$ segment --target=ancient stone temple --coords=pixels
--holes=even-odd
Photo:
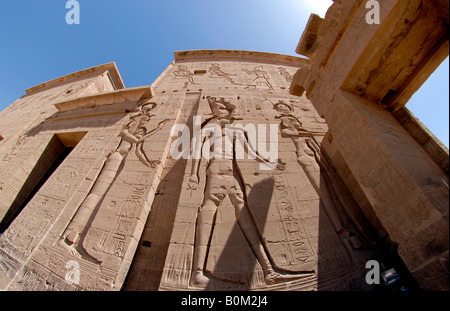
[[[258,52],[222,50],[175,51],[173,62],[151,85],[126,89],[114,62],[81,71],[29,88],[24,95],[0,114],[0,289],[17,290],[378,290],[381,286],[368,280],[369,262],[380,263],[380,274],[394,267],[404,285],[435,290],[448,290],[448,151],[403,105],[448,54],[448,15],[443,17],[437,0],[432,5],[416,1],[384,1],[380,24],[361,23],[367,11],[362,0],[349,5],[337,0],[323,20],[313,14],[296,51],[308,58]],[[433,28],[433,36],[419,30],[424,27]]]

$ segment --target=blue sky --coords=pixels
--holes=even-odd
[[[173,60],[173,51],[197,49],[230,49],[263,51],[298,56],[294,52],[310,14],[314,12],[323,16],[331,0],[157,0],[78,0],[81,9],[79,25],[68,25],[65,21],[67,10],[65,6],[67,0],[2,0],[0,14],[0,111],[24,94],[25,89],[58,77],[87,68],[115,61],[127,88],[151,84],[157,77]],[[449,143],[449,64],[447,59],[408,104],[408,108],[448,147]]]

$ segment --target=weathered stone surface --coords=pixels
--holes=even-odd
[[[175,61],[152,86],[114,90],[105,89],[99,93],[64,99],[57,97],[49,108],[52,114],[37,126],[23,129],[24,133],[5,155],[3,170],[12,170],[3,177],[2,197],[6,208],[14,200],[19,215],[9,212],[3,223],[6,230],[1,238],[1,278],[3,288],[27,290],[94,290],[249,289],[366,289],[363,272],[365,261],[380,254],[372,229],[320,146],[328,128],[307,99],[289,95],[288,90],[294,72],[301,66],[309,66],[305,60],[289,56],[243,51],[188,51],[175,53]],[[194,158],[194,136],[177,145],[179,134],[175,129],[187,130],[193,135],[213,124],[223,131],[229,122],[237,128],[237,141],[246,140],[249,146],[245,148],[231,141],[231,150],[227,150],[227,141],[223,141],[223,159]],[[68,148],[74,148],[26,205],[28,198],[17,201],[21,183],[33,190],[35,184],[29,182],[29,176],[42,176],[49,168],[38,160],[54,149],[55,156]],[[352,270],[357,262],[361,271],[343,276],[335,271]],[[188,158],[176,158],[178,147],[187,148]],[[72,283],[73,273],[73,262],[80,269],[79,279]],[[48,82],[44,92],[54,92],[53,82]],[[83,73],[74,73],[72,77],[82,79]],[[276,151],[273,159],[266,151]],[[61,78],[62,83],[70,78]]]
[[[311,46],[311,51],[302,49],[298,52],[310,57],[310,68],[297,70],[290,88],[291,94],[298,95],[304,93],[328,124],[331,143],[324,146],[337,170],[361,204],[367,199],[369,204],[362,204],[361,209],[380,234],[385,230],[396,246],[401,257],[423,289],[448,289],[448,270],[437,264],[446,260],[444,254],[448,254],[448,213],[449,197],[448,165],[449,151],[404,106],[412,95],[448,55],[448,15],[441,10],[449,5],[447,1],[383,1],[380,7],[380,24],[363,23],[367,11],[362,0],[351,3],[337,1],[330,7],[325,18],[315,30],[312,24],[307,31],[316,33],[315,42],[310,42],[311,35],[301,39],[308,41],[298,46]]]
[[[173,54],[175,59],[152,85],[126,89],[114,64],[107,64],[74,73],[28,89],[26,94],[0,114],[0,260],[0,289],[11,290],[371,290],[380,286],[366,283],[367,261],[378,260],[384,269],[397,268],[403,281],[412,275],[422,288],[448,291],[448,150],[402,106],[438,63],[448,42],[441,38],[449,22],[437,7],[421,1],[383,1],[380,26],[361,23],[367,11],[362,2],[335,1],[324,19],[313,15],[296,50],[310,59],[269,53],[223,50],[180,51]],[[424,35],[436,26],[426,42]]]

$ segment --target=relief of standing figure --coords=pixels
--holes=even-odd
[[[302,168],[311,184],[319,196],[322,205],[333,226],[349,253],[350,257],[354,249],[358,249],[362,246],[358,237],[351,234],[343,224],[336,207],[330,187],[323,179],[321,175],[321,167],[324,171],[331,179],[334,174],[332,174],[333,169],[331,165],[323,154],[319,145],[314,138],[314,134],[304,128],[301,122],[295,117],[291,113],[294,109],[289,105],[281,101],[273,106],[282,115],[275,117],[281,120],[281,136],[287,138],[291,138],[296,148],[297,161]]]
[[[186,87],[190,84],[196,84],[193,78],[194,74],[190,71],[189,71],[187,67],[183,65],[178,65],[178,70],[174,71],[175,79],[179,77],[183,78],[187,78],[189,80],[184,84],[183,88],[188,88]]]
[[[251,86],[257,87],[259,85],[263,86],[267,86],[271,91],[275,91],[272,85],[269,81],[269,78],[267,77],[267,73],[262,66],[258,66],[253,69],[255,70],[241,69],[245,72],[250,75],[255,75],[255,78],[250,82],[255,82],[256,84]]]
[[[232,76],[237,76],[234,74],[230,74],[225,72],[221,69],[219,64],[215,63],[213,63],[209,69],[210,74],[211,72],[211,77],[216,78],[224,78],[229,82],[232,84],[240,85],[240,84],[235,82],[231,77]]]
[[[190,286],[203,288],[212,283],[222,288],[234,288],[242,283],[236,281],[219,279],[206,270],[206,262],[213,229],[215,216],[224,199],[228,196],[232,204],[235,208],[236,220],[264,272],[265,281],[267,285],[303,278],[314,274],[313,271],[290,273],[283,273],[276,271],[263,245],[262,239],[251,215],[246,201],[245,190],[241,188],[243,181],[242,177],[236,168],[236,160],[234,156],[234,151],[238,142],[236,138],[228,136],[226,129],[232,124],[235,119],[231,113],[235,107],[223,99],[219,100],[207,96],[214,117],[208,122],[218,124],[222,130],[220,137],[221,141],[228,139],[232,140],[227,146],[232,146],[233,150],[223,151],[222,157],[217,158],[213,157],[208,161],[206,172],[206,185],[204,191],[204,200],[198,212],[195,241],[192,276],[190,282]],[[237,135],[241,138],[239,142],[259,161],[271,166],[275,169],[285,169],[281,163],[273,164],[260,157],[247,140],[244,135]],[[193,164],[188,189],[197,189],[199,182],[198,171],[200,160],[194,160]],[[245,130],[231,127],[232,130]],[[200,145],[203,147],[204,140]],[[239,284],[231,284],[234,282]]]
[[[117,149],[109,154],[106,159],[88,194],[69,223],[57,244],[59,246],[71,253],[72,255],[90,260],[96,263],[99,262],[87,254],[82,245],[82,241],[83,233],[88,229],[87,225],[94,211],[99,208],[99,204],[110,188],[120,171],[126,158],[134,145],[135,153],[140,162],[149,167],[155,167],[155,161],[149,161],[142,147],[143,143],[150,137],[162,129],[167,120],[160,122],[157,127],[152,130],[147,132],[146,125],[152,116],[149,112],[157,106],[154,102],[148,104],[144,104],[139,108],[139,112],[131,116],[130,120],[119,134],[121,141]]]

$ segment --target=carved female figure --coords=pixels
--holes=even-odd
[[[224,287],[232,287],[231,284],[213,277],[205,271],[206,261],[210,240],[214,224],[215,214],[227,195],[236,210],[236,220],[254,253],[264,272],[266,284],[273,284],[308,276],[315,272],[310,272],[291,274],[283,274],[276,272],[264,248],[262,241],[245,200],[245,196],[241,188],[242,178],[235,168],[235,159],[231,155],[235,153],[229,151],[219,159],[213,158],[209,160],[206,173],[206,183],[203,202],[199,210],[197,221],[192,276],[190,284],[195,287],[204,287],[211,282],[219,283]],[[208,101],[214,116],[209,122],[215,122],[220,125],[222,132],[221,139],[233,139],[229,145],[235,148],[236,140],[228,136],[224,125],[231,125],[234,119],[230,112],[236,107],[222,100],[218,101],[214,98],[208,97]],[[196,189],[199,181],[198,175],[199,160],[194,160],[191,176],[189,180],[189,189]],[[245,138],[241,142],[249,152],[252,152],[257,160],[272,165],[252,149]],[[277,168],[282,169],[279,163]]]
[[[323,155],[320,147],[315,140],[312,133],[305,129],[300,121],[292,115],[293,108],[289,105],[281,101],[273,106],[282,115],[275,117],[281,119],[281,124],[280,128],[282,137],[291,138],[296,147],[297,162],[302,168],[311,184],[320,198],[321,203],[335,230],[341,238],[349,253],[355,248],[362,247],[359,239],[355,236],[350,236],[350,234],[343,224],[337,210],[332,196],[330,187],[321,172],[321,167],[331,177],[332,166]]]
[[[145,165],[151,167],[155,164],[150,162],[142,148],[142,144],[151,136],[162,129],[167,120],[160,122],[156,128],[147,133],[145,126],[151,118],[150,111],[157,105],[153,103],[149,104],[144,104],[139,108],[139,112],[130,117],[130,121],[119,134],[122,139],[117,149],[109,154],[106,159],[104,164],[92,186],[88,194],[69,223],[57,244],[68,251],[73,255],[79,257],[90,257],[83,249],[79,240],[82,234],[86,229],[87,223],[103,198],[106,194],[117,176],[126,157],[134,145],[137,158]]]

